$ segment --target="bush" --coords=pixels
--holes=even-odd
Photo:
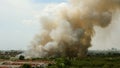
[[[24,64],[19,68],[32,68],[30,64]]]
[[[22,55],[20,55],[19,58],[19,60],[24,60],[26,58]]]

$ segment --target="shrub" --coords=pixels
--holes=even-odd
[[[30,64],[24,64],[19,68],[32,68]]]
[[[26,58],[22,55],[20,55],[19,58],[19,60],[24,60]]]

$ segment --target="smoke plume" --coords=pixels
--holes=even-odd
[[[91,45],[91,40],[94,35],[95,31],[94,30],[94,26],[104,28],[110,25],[113,17],[112,17],[116,10],[118,10],[120,7],[120,0],[69,0],[68,3],[62,3],[56,6],[51,7],[47,7],[43,12],[40,17],[40,23],[42,27],[39,34],[36,35],[29,49],[29,53],[26,55],[33,57],[55,57],[55,56],[80,57],[85,56],[86,53],[88,49]]]

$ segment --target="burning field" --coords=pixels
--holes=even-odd
[[[86,56],[87,51],[90,46],[91,48],[91,43],[93,36],[94,38],[95,30],[94,26],[104,28],[108,27],[111,23],[111,22],[114,17],[114,13],[115,15],[117,10],[118,12],[120,8],[120,0],[70,0],[66,3],[62,3],[56,6],[49,6],[45,8],[41,14],[40,19],[40,24],[42,27],[39,34],[37,34],[26,54],[27,56],[34,57],[42,57],[40,58],[47,57],[58,57],[62,56],[67,57],[82,57]]]

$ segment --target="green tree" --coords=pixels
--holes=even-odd
[[[20,55],[19,58],[19,60],[24,60],[26,58],[22,55]]]

